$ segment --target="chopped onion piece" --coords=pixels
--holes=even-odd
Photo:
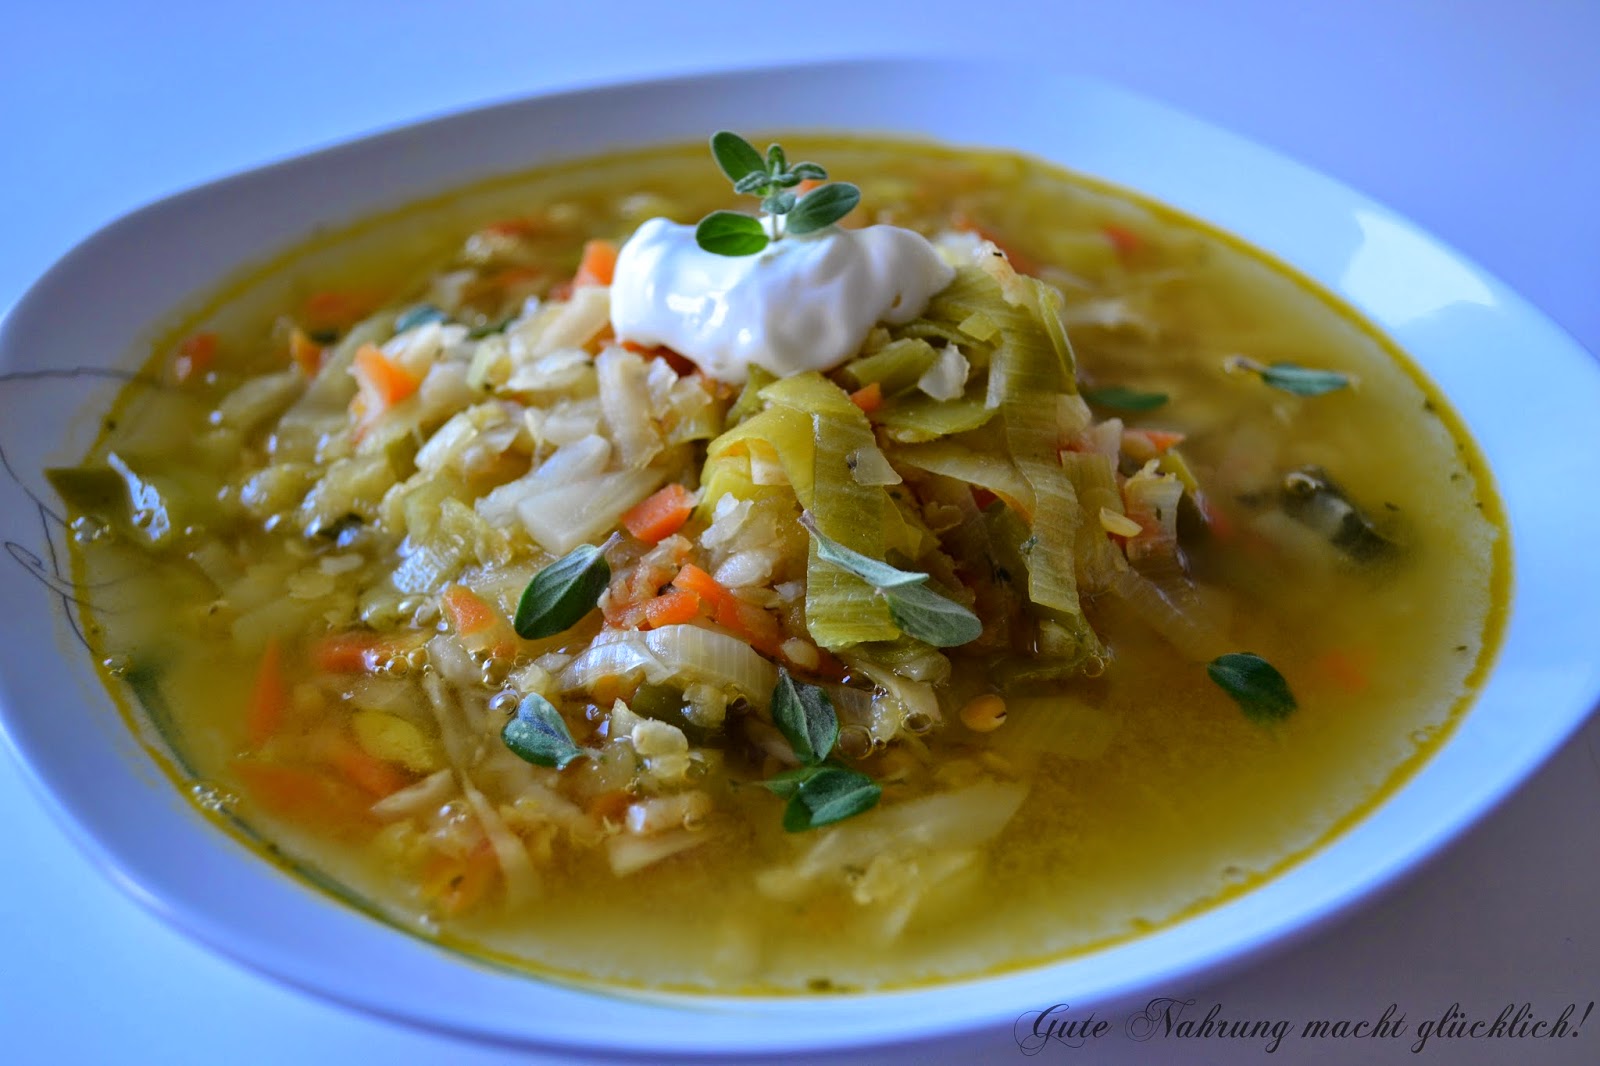
[[[561,446],[535,470],[526,479],[531,487],[544,490],[591,480],[605,470],[611,456],[612,446],[603,436],[592,434],[574,442]]]
[[[616,527],[623,513],[646,497],[666,480],[666,471],[658,467],[615,472],[587,481],[551,489],[535,484],[528,486],[516,505],[516,512],[531,536],[554,555],[564,555],[581,543],[596,541]]]
[[[463,793],[473,809],[499,863],[505,881],[505,899],[508,906],[513,908],[522,905],[535,896],[538,890],[538,878],[522,839],[511,831],[483,794],[468,782],[463,775]]]
[[[387,820],[413,816],[442,805],[455,793],[455,781],[453,772],[448,769],[442,769],[416,783],[391,794],[374,803],[370,810],[380,819]]]
[[[502,386],[505,391],[520,393],[563,392],[574,389],[592,378],[591,357],[581,348],[562,348],[516,366]]]
[[[660,796],[634,802],[626,810],[624,825],[630,834],[651,834],[673,829],[690,828],[712,810],[711,796],[698,789],[666,796]]]
[[[606,846],[610,866],[615,876],[624,877],[673,855],[703,843],[711,837],[706,832],[679,829],[645,836],[631,834],[618,834],[607,839]]]
[[[673,673],[646,645],[641,633],[617,630],[604,633],[559,672],[557,687],[564,692],[590,689],[601,680],[612,678],[627,678],[641,672],[648,683],[659,683],[668,679]]]
[[[1125,537],[1136,537],[1143,531],[1143,527],[1137,522],[1122,514],[1116,512],[1107,507],[1100,507],[1098,515],[1099,523],[1106,532]]]
[[[777,670],[770,662],[741,640],[728,634],[689,624],[674,624],[651,630],[641,635],[652,653],[678,678],[730,686],[739,690],[755,705],[766,706],[777,681]]]
[[[963,394],[970,371],[970,364],[955,344],[947,344],[939,353],[938,358],[917,381],[917,387],[932,398],[943,401],[953,400]]]
[[[663,444],[655,425],[647,379],[648,372],[643,360],[636,354],[621,347],[606,347],[596,359],[601,410],[610,438],[615,442],[622,465],[636,468],[645,466],[662,450]]]
[[[529,355],[537,357],[562,348],[580,348],[594,338],[610,321],[609,287],[587,286],[575,290],[567,303],[550,305],[517,331],[515,338],[525,344]]]
[[[854,480],[860,485],[873,486],[901,484],[904,478],[893,467],[880,449],[874,445],[865,445],[851,452],[847,457],[847,462]]]

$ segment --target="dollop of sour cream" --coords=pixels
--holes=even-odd
[[[611,321],[618,340],[671,348],[696,363],[710,377],[733,384],[744,383],[750,366],[759,366],[779,377],[834,367],[859,350],[869,331],[878,323],[900,324],[923,313],[930,298],[950,283],[955,273],[923,236],[903,228],[880,224],[853,230],[831,227],[816,234],[783,237],[752,256],[723,256],[700,249],[694,227],[656,218],[643,223],[620,250],[611,290]]]

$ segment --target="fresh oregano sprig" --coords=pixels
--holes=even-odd
[[[800,522],[812,535],[820,557],[853,573],[872,586],[887,604],[891,618],[904,634],[937,647],[952,647],[968,643],[982,635],[982,622],[971,610],[927,586],[929,575],[922,572],[904,571],[846,547],[821,532],[810,512],[803,512]]]
[[[800,832],[840,821],[872,808],[881,797],[882,788],[865,774],[827,760],[839,737],[837,714],[827,694],[819,687],[795,681],[781,666],[771,702],[772,720],[792,748],[802,765],[782,772],[763,782],[763,786],[787,801],[782,826],[789,832]]]
[[[802,235],[822,230],[843,218],[860,202],[860,191],[854,184],[838,182],[821,185],[802,196],[791,191],[804,180],[827,181],[827,170],[811,161],[789,164],[781,145],[771,144],[765,156],[746,140],[731,131],[717,131],[710,140],[711,154],[738,194],[759,197],[764,218],[726,210],[715,211],[703,218],[696,228],[696,241],[703,250],[730,257],[756,254],[785,235]]]

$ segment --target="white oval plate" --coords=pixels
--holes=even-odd
[[[28,772],[72,835],[115,880],[158,915],[216,949],[285,981],[346,1003],[419,1024],[512,1043],[658,1054],[814,1050],[934,1037],[1012,1022],[1023,1011],[1066,1000],[1083,1009],[1243,960],[1352,906],[1459,834],[1525,778],[1582,722],[1600,692],[1600,554],[1592,548],[1598,507],[1586,487],[1600,463],[1595,434],[1552,439],[1542,428],[1588,426],[1600,409],[1600,371],[1561,331],[1470,262],[1364,197],[1279,156],[1170,109],[1096,82],[998,64],[942,59],[850,62],[719,74],[562,93],[443,117],[235,176],[159,202],[111,224],[71,252],[29,291],[0,329],[0,501],[0,598],[12,619],[0,647],[0,723]],[[1516,590],[1500,662],[1453,737],[1398,793],[1329,845],[1248,895],[1142,938],[1082,957],[992,978],[890,994],[783,999],[649,996],[564,987],[470,962],[341,905],[267,864],[198,814],[129,734],[73,634],[61,530],[40,469],[80,457],[117,382],[67,373],[67,368],[130,369],[158,320],[226,275],[311,232],[489,176],[627,145],[702,138],[713,128],[883,130],[1023,150],[1129,187],[1206,219],[1277,255],[1346,299],[1406,349],[1452,401],[1488,457],[1511,520]]]

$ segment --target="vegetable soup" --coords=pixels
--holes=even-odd
[[[1348,826],[1425,758],[1462,711],[1495,650],[1508,583],[1507,536],[1485,465],[1442,399],[1370,326],[1282,265],[1166,208],[1016,154],[881,140],[794,138],[766,152],[724,132],[711,145],[648,149],[502,179],[323,236],[223,288],[157,346],[82,465],[49,472],[69,508],[87,631],[113,691],[159,722],[183,787],[270,854],[416,934],[533,972],[635,986],[736,993],[869,989],[955,979],[1078,953],[1157,928],[1252,887]]]

